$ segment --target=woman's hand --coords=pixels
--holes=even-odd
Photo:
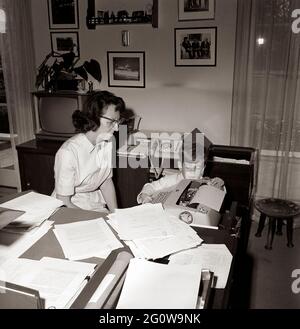
[[[64,196],[57,194],[56,193],[56,198],[62,201],[66,207],[71,208],[79,208],[79,207],[72,203],[71,200],[71,196]]]

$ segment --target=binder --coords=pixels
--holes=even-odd
[[[45,301],[40,296],[38,291],[33,289],[18,285],[8,282],[0,281],[0,309],[41,309],[45,308]]]
[[[97,267],[93,275],[89,280],[86,286],[85,286],[80,294],[70,307],[72,309],[81,309],[85,308],[90,309],[111,308],[115,306],[120,293],[125,275],[129,262],[133,255],[123,248],[112,251],[112,252],[104,262]],[[103,287],[102,282],[107,284]],[[111,280],[107,280],[110,276]]]
[[[214,277],[214,273],[211,271],[207,269],[203,269],[201,272],[201,282],[200,286],[198,303],[197,308],[200,309],[208,309],[210,300],[211,288],[213,283]]]

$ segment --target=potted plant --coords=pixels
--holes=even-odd
[[[78,90],[79,83],[83,81],[89,82],[89,75],[100,83],[102,79],[101,67],[98,61],[94,59],[84,62],[81,66],[76,66],[80,58],[75,59],[75,53],[71,51],[63,54],[52,52],[47,55],[41,65],[39,66],[35,84],[37,89],[42,88],[47,91],[68,90]],[[52,64],[48,63],[52,60]]]

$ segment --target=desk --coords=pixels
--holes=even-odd
[[[204,175],[210,177],[219,177],[223,179],[228,193],[225,200],[228,209],[232,201],[238,201],[241,206],[243,218],[240,233],[236,248],[237,258],[235,262],[234,277],[238,273],[242,276],[243,267],[239,268],[241,261],[245,257],[250,230],[251,218],[251,210],[253,195],[256,183],[257,169],[257,157],[255,149],[243,147],[234,147],[222,145],[212,145],[209,150],[207,163],[206,164]],[[56,141],[42,141],[32,140],[17,146],[22,191],[33,189],[37,192],[50,195],[54,187],[54,171],[53,171],[55,155],[62,142]],[[127,167],[128,168],[115,168],[113,179],[115,184],[119,207],[124,208],[136,205],[136,197],[145,183],[149,182],[150,176],[150,172],[149,168],[139,168],[135,169]],[[225,163],[214,161],[214,157],[220,157],[238,159],[245,159],[249,161],[249,165],[233,163]],[[218,304],[217,308],[227,307],[232,303],[224,301],[214,304],[213,307]],[[212,232],[208,234],[218,240],[220,233]]]
[[[238,245],[238,239],[233,237],[225,230],[216,230],[201,228],[196,228],[197,233],[204,239],[206,243],[225,243],[228,248],[234,256],[226,288],[224,289],[211,289],[211,297],[208,304],[209,308],[218,309],[229,307],[230,295],[234,279],[234,273],[236,270],[236,266],[235,262]],[[52,230],[51,230],[45,235],[20,257],[38,260],[45,256],[65,259],[64,255],[60,245],[55,236]],[[97,212],[89,211],[78,209],[73,209],[62,207],[55,214],[50,217],[50,220],[55,221],[56,224],[60,224],[86,220],[95,219],[101,216],[101,214]],[[101,265],[105,265],[104,260],[96,257],[85,260],[89,262]],[[11,196],[5,199],[4,198],[0,199],[0,203],[4,202],[13,197]],[[166,263],[164,260],[157,260],[161,262]]]

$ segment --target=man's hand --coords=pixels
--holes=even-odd
[[[139,200],[138,201],[143,204],[152,202],[152,197],[149,195],[145,193],[141,193],[139,196]]]

